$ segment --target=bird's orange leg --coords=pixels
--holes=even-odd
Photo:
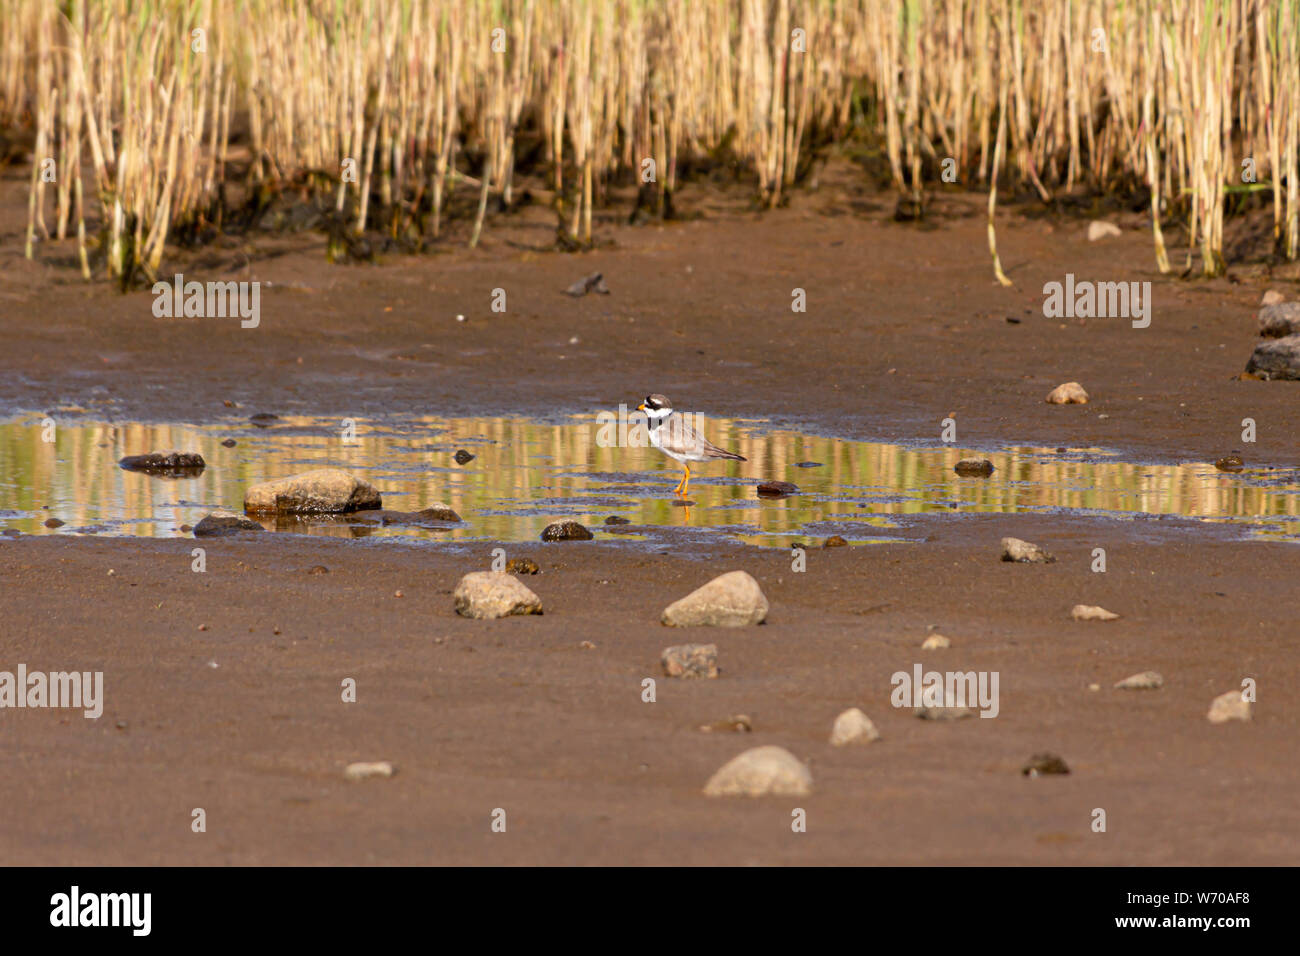
[[[684,494],[686,486],[688,486],[691,475],[688,463],[682,463],[685,470],[683,478],[675,488],[673,493]]]

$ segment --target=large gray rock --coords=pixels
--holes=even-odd
[[[735,757],[716,772],[705,785],[704,793],[709,796],[808,795],[812,789],[812,778],[809,769],[788,751],[778,746],[769,745],[752,748]]]
[[[327,468],[315,470],[251,486],[245,493],[244,510],[249,513],[345,513],[382,507],[381,495],[372,485],[340,469]]]
[[[1257,345],[1246,367],[1246,372],[1264,379],[1300,380],[1300,333],[1266,340]]]
[[[673,603],[662,612],[661,623],[667,626],[712,626],[737,627],[763,623],[770,606],[756,580],[745,571],[734,571],[719,576],[685,597]]]
[[[264,530],[261,525],[241,514],[224,510],[217,510],[205,516],[193,529],[194,537],[222,536],[245,531],[255,531],[259,532]]]
[[[1266,337],[1281,337],[1300,333],[1300,302],[1283,303],[1264,305],[1258,313],[1260,335]]]
[[[455,611],[460,616],[477,619],[493,619],[516,615],[543,614],[542,604],[539,597],[512,575],[504,572],[474,572],[464,576],[458,584],[454,592]]]

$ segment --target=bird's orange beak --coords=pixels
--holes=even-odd
[[[637,410],[644,411],[645,409],[645,403],[641,403],[637,405]]]

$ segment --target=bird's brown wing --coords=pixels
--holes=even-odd
[[[700,436],[700,440],[702,447],[702,451],[707,457],[715,459],[723,459],[747,461],[746,457],[720,448],[714,445],[706,439]]]
[[[672,450],[681,452],[698,454],[707,459],[747,460],[743,456],[721,449],[710,442],[686,421],[685,417],[675,414],[669,421],[669,437]]]

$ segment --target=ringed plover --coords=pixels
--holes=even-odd
[[[669,401],[664,395],[656,393],[648,396],[636,408],[647,415],[649,436],[652,445],[683,465],[685,473],[673,492],[684,495],[691,476],[689,462],[701,462],[721,459],[747,461],[743,456],[718,448],[692,427],[683,416],[675,413]]]

